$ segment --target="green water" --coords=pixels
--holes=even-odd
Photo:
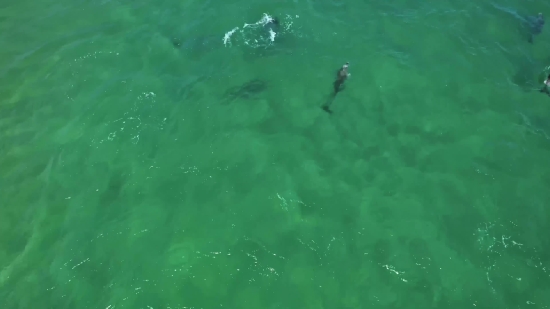
[[[550,34],[547,28],[530,45],[520,17],[543,12],[550,17],[550,3],[541,0],[419,1],[326,1],[322,0],[238,1],[20,1],[3,1],[0,10],[0,309],[152,308],[157,309],[234,309],[475,308],[548,308],[550,304],[550,97],[537,92],[545,66],[550,65]],[[272,46],[253,48],[254,40],[265,39],[263,30],[251,26],[265,13],[281,18],[281,29]],[[349,60],[351,76],[333,102],[331,115],[319,108],[330,97],[335,70]],[[240,27],[224,46],[223,35],[235,27]]]

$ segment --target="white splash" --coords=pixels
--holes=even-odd
[[[275,32],[271,29],[269,29],[270,37],[271,42],[274,42],[275,41],[276,33],[277,32]]]
[[[249,46],[253,48],[266,48],[274,44],[275,39],[286,33],[295,33],[291,29],[293,26],[293,21],[294,17],[286,14],[284,21],[280,20],[280,30],[265,26],[275,21],[275,18],[265,12],[260,19],[253,23],[246,23],[241,27],[235,27],[231,30],[225,33],[223,40],[224,46],[241,45]],[[235,32],[238,36],[234,36]],[[295,18],[298,18],[297,14]]]
[[[269,15],[266,13],[264,13],[261,19],[255,23],[253,24],[249,24],[245,23],[243,27],[243,29],[251,26],[255,28],[257,26],[263,26],[273,21],[274,21],[273,17]]]
[[[231,30],[226,33],[225,34],[223,40],[224,46],[227,46],[227,43],[231,44],[230,40],[231,36],[238,30],[239,30],[239,27],[235,27],[235,28]]]

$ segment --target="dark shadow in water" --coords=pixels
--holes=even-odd
[[[326,102],[322,105],[322,109],[328,113],[331,114],[333,113],[331,109],[330,111],[330,107],[334,101],[336,97],[336,93],[332,93],[327,99]]]
[[[542,14],[540,14],[536,16],[529,16],[525,19],[524,26],[528,31],[527,37],[529,43],[533,43],[534,37],[542,32],[545,23],[544,18]]]
[[[541,65],[536,67],[533,65],[525,65],[520,67],[513,77],[513,82],[520,87],[523,91],[527,92],[531,92],[535,91],[545,95],[550,96],[550,89],[542,84],[547,75],[540,70]]]
[[[542,32],[544,25],[544,17],[540,15],[527,15],[521,14],[514,8],[501,6],[500,4],[492,3],[492,6],[497,9],[519,21],[519,28],[521,34],[529,43],[533,43],[534,37]]]
[[[334,101],[338,93],[345,89],[345,87],[344,83],[347,78],[347,70],[346,68],[345,75],[341,75],[342,70],[344,69],[339,69],[336,73],[336,78],[334,82],[333,83],[333,92],[329,97],[326,102],[322,105],[322,109],[330,114],[332,114],[330,107]]]
[[[122,190],[127,180],[127,175],[120,170],[110,171],[111,174],[109,178],[107,186],[105,190],[100,197],[100,205],[104,206],[108,206],[114,203],[121,195]]]
[[[517,70],[513,76],[511,81],[525,92],[534,92],[532,91],[541,92],[550,95],[543,87],[543,83],[548,75],[544,70],[544,67],[549,64],[550,58],[546,62],[533,61],[530,59],[523,57],[519,59],[511,60],[517,64]]]
[[[226,91],[224,96],[231,100],[240,99],[255,99],[259,97],[257,96],[267,89],[267,84],[265,81],[258,79],[254,79],[243,84],[239,86],[231,87]]]

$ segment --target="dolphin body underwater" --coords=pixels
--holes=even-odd
[[[344,83],[350,75],[348,71],[349,66],[349,62],[346,62],[336,73],[336,78],[334,82],[333,83],[333,91],[334,91],[327,101],[322,107],[322,109],[330,114],[332,114],[330,107],[334,100],[337,94],[344,89]]]
[[[545,22],[544,16],[541,12],[536,16],[528,16],[526,19],[526,23],[530,31],[529,37],[528,38],[528,42],[533,44],[534,36],[539,34],[542,32]]]
[[[521,35],[526,35],[528,43],[533,43],[535,36],[540,34],[544,28],[545,20],[543,13],[539,13],[535,16],[527,16],[519,12],[514,9],[494,3],[492,3],[492,6],[503,13],[512,17],[520,22],[521,29],[520,30]]]
[[[275,17],[270,20],[264,25],[264,29],[266,29],[270,34],[273,30],[273,32],[278,33],[279,32],[280,24],[279,20]]]

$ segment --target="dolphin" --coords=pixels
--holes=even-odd
[[[330,111],[330,106],[339,92],[344,89],[343,85],[346,80],[350,75],[349,71],[348,73],[349,62],[346,62],[336,73],[336,78],[334,82],[333,83],[333,90],[334,90],[333,94],[329,97],[328,101],[322,106],[322,109],[329,113],[332,113],[331,109]]]
[[[539,34],[542,32],[545,22],[544,16],[541,12],[536,16],[528,16],[526,20],[527,25],[530,31],[529,37],[528,40],[529,43],[533,43],[534,37],[534,36]]]

